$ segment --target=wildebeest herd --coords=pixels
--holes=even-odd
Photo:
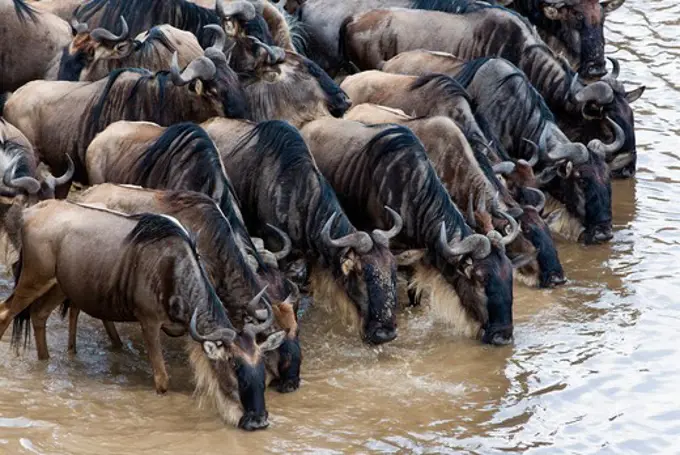
[[[46,320],[58,306],[69,316],[69,350],[75,352],[78,312],[101,319],[114,346],[121,344],[114,322],[140,322],[158,393],[169,389],[160,336],[185,336],[198,397],[230,423],[249,431],[268,427],[264,390],[272,383],[282,393],[299,388],[302,357],[298,320],[302,299],[339,316],[369,344],[384,344],[397,338],[396,314],[401,307],[424,304],[451,332],[502,346],[513,341],[513,285],[548,288],[567,282],[553,238],[594,245],[612,239],[612,178],[629,178],[636,172],[636,146],[632,103],[643,94],[644,87],[627,91],[618,79],[619,63],[613,58],[608,72],[604,51],[603,22],[624,0],[279,0],[201,0],[0,0],[0,195],[2,227],[20,256],[13,268],[16,289],[0,307],[0,335],[13,323],[12,341],[17,347],[32,325],[39,359],[47,359]],[[71,192],[72,181],[91,187]]]

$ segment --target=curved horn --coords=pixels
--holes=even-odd
[[[617,59],[613,57],[607,57],[610,61],[611,62],[613,67],[610,75],[612,79],[616,80],[618,78],[620,71],[620,65]]]
[[[468,224],[473,230],[477,230],[477,226],[476,219],[474,211],[474,196],[471,192],[469,195],[468,202]]]
[[[331,226],[338,212],[334,212],[323,227],[321,233],[322,240],[329,246],[337,248],[351,248],[361,253],[365,253],[371,250],[373,246],[373,241],[367,233],[363,232],[356,232],[337,239],[332,239],[330,235]]]
[[[4,185],[10,188],[14,188],[23,190],[30,194],[36,194],[40,189],[40,182],[36,179],[30,176],[14,177],[18,165],[22,155],[17,155],[12,159],[3,176],[3,181]]]
[[[531,145],[534,151],[533,150],[532,156],[527,162],[527,163],[531,168],[535,167],[539,160],[540,156],[540,149],[538,145],[534,142],[528,139],[524,138],[521,139]],[[543,134],[542,133],[541,138],[543,138]]]
[[[384,207],[390,215],[393,221],[393,224],[391,229],[387,231],[376,229],[373,230],[373,234],[379,237],[383,237],[386,242],[384,242],[385,246],[389,246],[389,240],[397,236],[401,231],[403,227],[403,220],[401,216],[394,210],[387,206]]]
[[[265,320],[263,323],[257,324],[249,323],[244,325],[244,332],[252,333],[253,337],[262,332],[270,327],[273,321],[274,317],[273,311],[271,306],[268,302],[264,301],[265,307],[267,311],[267,315]],[[254,314],[255,308],[265,294],[268,284],[248,303],[247,308],[251,310]]]
[[[504,236],[503,237],[500,242],[502,245],[506,246],[511,243],[516,239],[519,234],[520,230],[519,223],[510,215],[505,212],[501,211],[500,214],[502,216],[509,222],[511,229],[510,233]]]
[[[534,207],[539,214],[542,211],[545,206],[546,200],[545,194],[541,191],[535,188],[529,187],[525,187],[524,190],[527,191],[531,192],[535,194],[539,197],[539,201]]]
[[[491,251],[491,244],[489,239],[485,236],[478,234],[473,234],[468,236],[451,246],[448,242],[445,222],[442,222],[440,232],[439,245],[445,258],[450,261],[459,256],[471,253],[472,257],[476,259],[481,259],[487,256]]]
[[[226,43],[226,34],[223,28],[216,24],[210,24],[203,27],[204,29],[213,30],[216,34],[215,42],[210,48],[215,48],[219,50],[219,51],[223,51],[224,47]]]
[[[128,38],[129,30],[128,25],[123,16],[120,16],[120,20],[122,25],[122,30],[120,35],[116,35],[109,31],[103,28],[97,28],[93,30],[90,33],[91,38],[97,41],[108,41],[116,43],[126,40]]]
[[[292,242],[289,236],[283,231],[275,226],[271,224],[267,223],[267,226],[277,234],[280,238],[284,246],[277,252],[271,252],[277,261],[283,260],[290,253],[292,249]]]
[[[216,68],[213,62],[208,58],[203,56],[194,60],[186,67],[184,71],[180,73],[178,62],[177,51],[173,55],[170,70],[172,80],[175,85],[182,86],[187,84],[196,79],[209,80],[213,79],[216,72]]]
[[[50,174],[47,176],[46,181],[49,186],[53,190],[58,186],[65,184],[70,182],[74,174],[75,170],[75,166],[73,161],[68,153],[66,156],[67,160],[67,169],[63,175],[59,177],[55,177]]]
[[[579,143],[568,143],[564,144],[559,144],[553,151],[548,153],[548,157],[555,162],[566,159],[578,164],[583,163],[588,161],[589,157],[588,151],[584,145]]]
[[[255,8],[250,2],[243,0],[238,0],[230,2],[226,5],[224,4],[223,0],[216,0],[215,12],[221,17],[226,19],[234,17],[247,21],[253,20],[257,15]]]
[[[284,50],[276,46],[272,47],[264,43],[256,37],[248,34],[248,38],[252,40],[254,44],[264,48],[268,55],[268,62],[271,64],[279,63],[285,59],[286,55]]]
[[[593,139],[588,143],[587,148],[605,158],[609,157],[620,150],[623,146],[625,142],[625,134],[622,128],[608,116],[606,118],[614,130],[615,136],[614,141],[610,144],[606,144],[598,139]]]
[[[212,341],[210,342],[223,341],[231,342],[236,336],[235,330],[228,328],[219,328],[211,333],[206,335],[202,335],[198,333],[197,326],[198,308],[196,308],[192,315],[189,328],[189,334],[195,341],[199,342]]]
[[[508,175],[510,174],[514,171],[515,167],[515,163],[511,161],[503,161],[503,162],[493,165],[492,168],[495,174]]]
[[[79,22],[75,17],[71,20],[70,24],[73,30],[76,34],[85,33],[88,31],[88,25],[87,23],[83,23]]]

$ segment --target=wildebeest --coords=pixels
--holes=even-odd
[[[283,332],[272,334],[259,346],[255,337],[270,326],[273,320],[273,311],[267,303],[267,317],[265,323],[245,325],[240,332],[234,328],[215,292],[199,259],[194,242],[180,223],[170,217],[147,214],[127,216],[104,210],[81,206],[70,202],[52,200],[39,203],[23,211],[22,248],[17,284],[11,296],[0,305],[0,335],[4,333],[14,317],[38,299],[48,296],[53,308],[67,298],[71,305],[99,319],[126,322],[139,322],[153,369],[155,387],[159,394],[168,390],[168,376],[163,359],[160,342],[160,330],[165,325],[180,324],[190,333],[189,356],[194,371],[197,389],[202,396],[211,402],[226,421],[248,430],[263,428],[268,425],[264,396],[265,384],[264,352],[277,348],[285,336]],[[248,306],[259,303],[259,294]],[[36,333],[36,343],[44,338]]]
[[[475,155],[461,131],[452,120],[445,117],[410,118],[382,106],[363,104],[353,108],[346,114],[345,119],[359,121],[366,124],[385,123],[397,123],[408,127],[422,142],[436,172],[458,208],[465,214],[468,222],[478,233],[485,234],[494,229],[504,232],[510,227],[501,211],[509,213],[521,224],[521,231],[515,240],[507,245],[507,254],[511,259],[522,257],[527,259],[527,264],[517,264],[516,278],[530,286],[548,287],[565,283],[564,274],[555,245],[547,227],[538,214],[537,207],[524,203],[523,208],[511,197],[499,197],[500,184],[495,182],[494,172],[511,163],[503,163],[492,167],[485,156]],[[540,210],[545,198],[540,197],[534,201]],[[491,176],[485,172],[485,166],[491,169]]]
[[[435,52],[413,51],[401,54],[385,63],[384,69],[397,72],[418,74],[432,70],[442,70],[455,76],[475,103],[479,114],[485,119],[496,138],[501,141],[503,150],[516,159],[522,158],[530,160],[538,145],[540,153],[534,164],[540,173],[537,177],[537,183],[566,205],[568,210],[559,212],[564,219],[551,218],[551,225],[562,234],[573,240],[581,239],[590,244],[611,240],[611,223],[612,219],[610,174],[605,161],[607,153],[612,154],[624,143],[623,131],[614,121],[610,124],[618,134],[612,144],[605,144],[595,138],[588,145],[588,149],[582,144],[571,142],[556,124],[553,116],[543,99],[520,70],[505,59],[484,58],[462,63],[452,55]]]
[[[0,94],[9,91],[13,91],[30,81],[42,79],[63,47],[68,45],[71,40],[71,33],[69,24],[60,18],[50,13],[36,11],[21,0],[0,0],[0,42],[5,43],[0,48]]]
[[[156,26],[133,39],[130,37],[125,20],[121,18],[121,30],[117,36],[110,31],[102,28],[88,30],[87,24],[74,24],[74,36],[72,42],[64,50],[58,66],[47,79],[93,81],[106,77],[111,71],[121,68],[144,68],[154,72],[166,70],[171,66],[173,54],[177,51],[179,67],[184,68],[192,61],[203,55],[203,51],[194,35],[167,25]],[[208,26],[222,30],[216,24]]]
[[[400,229],[401,219],[386,212],[385,216],[393,222],[389,230],[358,231],[345,214],[332,188],[319,171],[300,133],[286,122],[268,121],[257,124],[229,119],[215,119],[202,125],[218,146],[222,159],[242,204],[244,218],[253,235],[267,222],[287,233],[292,241],[294,249],[300,251],[311,264],[311,287],[316,302],[329,305],[331,311],[349,319],[360,331],[364,339],[371,343],[378,344],[393,340],[396,336],[396,262],[389,249],[389,241]]]
[[[243,117],[247,115],[247,108],[241,86],[236,75],[228,65],[221,49],[208,48],[205,55],[193,61],[181,73],[178,66],[173,64],[168,72],[159,72],[155,74],[143,69],[115,69],[107,78],[93,82],[35,81],[25,85],[10,96],[4,108],[4,117],[22,131],[34,146],[40,158],[54,170],[64,169],[67,153],[76,164],[76,179],[86,182],[84,168],[86,149],[96,134],[115,121],[124,120],[146,120],[165,126],[184,121],[203,121],[216,116],[226,116]]]
[[[347,211],[359,226],[383,224],[382,207],[389,207],[401,215],[405,227],[397,240],[406,251],[400,257],[402,264],[414,266],[410,285],[419,294],[427,289],[433,311],[453,325],[457,333],[493,344],[509,344],[513,336],[512,310],[513,294],[512,264],[505,254],[505,246],[514,240],[519,232],[518,223],[509,215],[505,215],[510,225],[507,236],[491,230],[487,235],[474,234],[451,199],[432,166],[422,144],[410,130],[403,126],[385,125],[367,126],[357,122],[325,118],[308,124],[301,130],[316,162],[337,193]]]
[[[612,73],[599,81],[586,86],[563,58],[558,58],[523,20],[499,8],[492,8],[461,15],[427,11],[403,10],[375,10],[349,18],[345,25],[343,36],[347,55],[363,69],[382,67],[384,62],[402,52],[420,49],[449,52],[464,60],[495,56],[505,58],[522,70],[546,101],[566,135],[574,142],[588,143],[595,138],[607,144],[613,142],[616,133],[611,124],[609,118],[624,131],[625,141],[616,154],[610,157],[611,167],[617,175],[628,176],[635,170],[635,138],[633,113],[629,105],[643,93],[644,87],[627,93],[617,78],[619,73],[618,64],[615,59]]]
[[[598,78],[603,76],[607,73],[604,56],[604,50],[605,44],[603,27],[606,15],[619,8],[626,0],[496,0],[496,2],[511,8],[525,16],[537,29],[543,40],[555,51],[566,56],[573,65],[578,68],[579,74],[585,78]]]
[[[192,232],[198,233],[196,240],[197,250],[218,296],[224,304],[235,327],[240,328],[246,315],[244,304],[266,286],[266,292],[263,297],[271,303],[274,311],[276,325],[286,331],[286,338],[277,351],[269,353],[264,359],[269,371],[274,376],[278,391],[289,392],[299,388],[300,378],[301,355],[296,312],[299,294],[295,285],[283,276],[281,272],[264,261],[250,241],[240,239],[228,219],[212,200],[201,194],[187,191],[162,191],[109,184],[97,185],[74,197],[75,202],[87,204],[103,204],[106,208],[130,214],[149,212],[170,215]],[[286,238],[283,250],[274,254],[275,258],[282,259],[291,248],[285,245],[291,243]],[[73,327],[69,345],[75,347],[75,327]]]

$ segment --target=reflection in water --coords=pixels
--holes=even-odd
[[[267,392],[272,425],[268,431],[246,434],[223,426],[211,412],[197,409],[191,395],[190,375],[181,340],[165,340],[172,392],[162,397],[157,397],[137,326],[120,326],[127,347],[121,352],[112,352],[100,323],[82,317],[77,356],[66,355],[66,325],[55,316],[50,322],[49,341],[53,359],[39,363],[31,350],[21,357],[13,356],[5,339],[0,346],[0,453],[94,453],[165,453],[241,453],[256,451],[334,453],[379,451],[492,453],[533,448],[536,453],[675,453],[680,424],[680,396],[676,393],[680,367],[680,349],[675,342],[680,314],[676,302],[680,289],[676,273],[680,259],[680,154],[676,147],[680,133],[676,111],[680,108],[680,43],[677,37],[680,6],[670,0],[629,0],[607,20],[608,52],[623,62],[621,78],[633,89],[638,82],[648,86],[643,98],[635,103],[639,159],[637,180],[614,182],[614,241],[601,246],[560,245],[560,252],[570,284],[552,291],[516,289],[516,342],[511,347],[493,348],[447,335],[445,327],[432,323],[423,309],[412,310],[400,318],[400,336],[393,345],[369,349],[322,314],[311,312],[302,329],[305,355],[303,388],[289,395]]]

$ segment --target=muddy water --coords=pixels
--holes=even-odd
[[[137,326],[120,327],[126,346],[122,352],[112,352],[100,323],[82,317],[78,354],[71,358],[66,352],[66,325],[56,317],[51,321],[49,335],[52,360],[40,363],[32,350],[17,358],[4,339],[0,344],[0,453],[90,454],[151,453],[241,453],[265,450],[283,453],[399,452],[432,453],[496,453],[529,449],[536,453],[675,453],[680,432],[680,396],[677,392],[680,373],[680,345],[676,342],[680,320],[680,277],[680,163],[678,115],[680,91],[680,7],[672,0],[630,0],[608,20],[608,51],[622,61],[622,80],[647,84],[647,93],[635,104],[640,158],[637,179],[614,183],[615,237],[610,245],[591,247],[560,245],[561,256],[571,283],[560,290],[544,291],[516,288],[516,341],[512,347],[492,348],[447,336],[445,329],[431,322],[426,313],[417,311],[401,317],[399,340],[381,349],[368,349],[321,316],[313,314],[304,326],[304,383],[300,391],[285,396],[270,391],[267,396],[272,425],[269,430],[250,435],[223,426],[212,413],[197,409],[191,395],[190,374],[180,341],[168,342],[166,355],[171,375],[171,392],[160,398],[154,393],[150,369]]]

